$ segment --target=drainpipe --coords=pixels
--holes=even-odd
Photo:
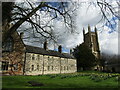
[[[61,56],[60,58],[60,75],[61,73]]]
[[[25,53],[24,60],[23,71],[23,75],[25,75],[25,70],[26,58],[26,51]]]
[[[43,57],[43,65],[42,76],[44,73],[44,54]]]

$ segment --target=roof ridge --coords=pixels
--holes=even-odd
[[[26,52],[31,53],[33,53],[45,55],[54,56],[66,58],[74,58],[74,56],[68,53],[61,53],[57,51],[51,50],[46,50],[43,48],[34,46],[26,45]]]

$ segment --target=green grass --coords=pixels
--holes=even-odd
[[[118,86],[118,78],[120,74],[110,74],[106,73],[92,72],[81,72],[79,73],[69,74],[65,74],[49,75],[33,76],[4,76],[2,77],[3,83],[2,81],[3,88],[117,88]],[[34,87],[36,86],[32,86],[27,82],[29,81],[36,81],[44,84],[44,86]]]

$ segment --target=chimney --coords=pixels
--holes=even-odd
[[[72,56],[72,49],[70,49],[70,53]]]
[[[47,50],[47,41],[45,41],[44,44],[44,49]]]
[[[85,43],[85,31],[83,27],[83,40]]]
[[[62,53],[62,47],[61,44],[58,48],[58,52]]]
[[[83,27],[83,35],[85,35],[85,29]]]

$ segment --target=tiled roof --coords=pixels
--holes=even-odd
[[[46,50],[43,48],[37,47],[26,45],[26,52],[29,53],[33,53],[45,55],[54,56],[64,58],[68,58],[75,59],[74,56],[71,55],[67,53],[61,53],[56,51],[50,50]]]

